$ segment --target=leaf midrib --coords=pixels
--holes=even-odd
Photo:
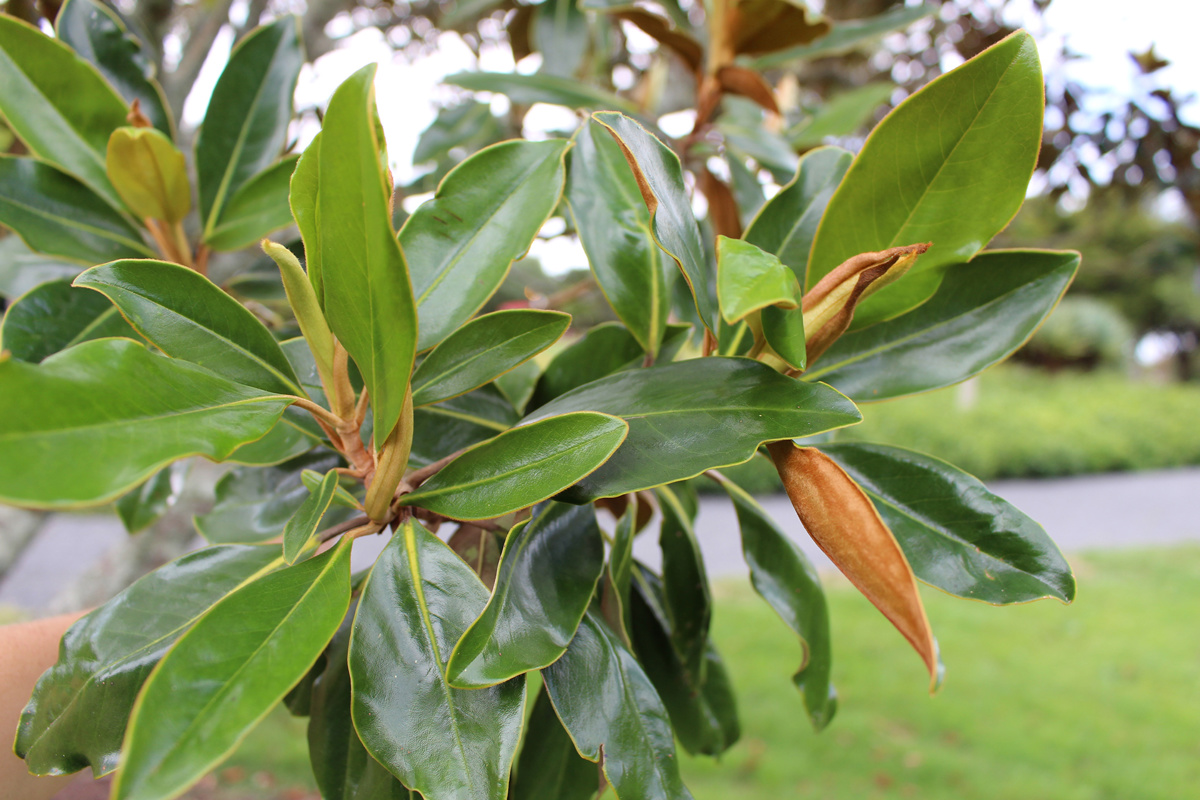
[[[144,243],[129,239],[109,229],[99,228],[77,220],[60,217],[44,209],[28,205],[10,196],[2,196],[0,201],[21,209],[33,215],[69,228],[73,227],[112,242],[126,245],[131,249],[146,255],[153,257],[154,253],[146,247]]]

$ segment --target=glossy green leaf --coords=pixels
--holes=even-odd
[[[468,322],[440,343],[418,366],[412,377],[413,405],[418,406],[432,404],[471,391],[525,362],[557,341],[569,327],[571,320],[570,314],[553,311],[523,310],[506,310],[488,314]]]
[[[829,724],[837,710],[837,695],[831,683],[831,648],[829,615],[825,595],[817,572],[803,552],[748,493],[730,481],[721,481],[734,504],[740,528],[743,554],[750,571],[752,585],[799,638],[803,649],[802,661],[792,680],[803,695],[805,705],[814,728],[819,731]]]
[[[293,220],[288,200],[290,180],[296,166],[298,157],[286,157],[273,166],[248,179],[231,197],[223,209],[215,226],[206,236],[205,243],[214,250],[221,251],[235,250],[250,246],[274,231],[292,224]]]
[[[690,478],[710,469],[740,463],[750,458],[759,445],[767,441],[801,437],[855,423],[861,418],[851,402],[828,387],[795,381],[758,362],[740,358],[713,357],[612,374],[563,395],[527,417],[528,422],[571,411],[594,410],[626,419],[630,430],[625,444],[600,468],[579,483],[569,494],[571,500],[612,496]]]
[[[138,100],[141,113],[159,130],[174,138],[174,127],[162,89],[156,80],[153,56],[138,37],[133,34],[119,14],[98,0],[68,0],[60,8],[54,22],[57,37],[94,66],[128,103]]]
[[[893,110],[873,131],[830,201],[815,238],[805,283],[808,289],[852,255],[925,242],[933,244],[903,279],[866,299],[855,312],[856,328],[899,315],[931,297],[945,267],[969,259],[1012,219],[1021,204],[1039,152],[1044,90],[1036,45],[1030,35],[1019,31],[918,91]]]
[[[591,328],[575,341],[557,353],[543,372],[529,402],[529,409],[535,409],[580,386],[620,370],[641,366],[644,359],[644,349],[629,329],[618,323],[604,322]]]
[[[263,469],[235,468],[221,477],[215,488],[215,502],[211,511],[194,519],[198,533],[211,543],[250,543],[263,542],[281,536],[287,523],[310,493],[302,478],[302,472],[307,469],[323,472],[339,465],[338,457],[328,451],[318,449],[280,465]]]
[[[524,678],[518,678],[498,686],[475,690],[453,689],[445,680],[446,661],[454,645],[487,603],[487,592],[471,569],[446,546],[411,518],[400,527],[378,559],[362,592],[350,645],[354,723],[368,751],[406,785],[427,797],[443,800],[502,800],[506,795],[509,771],[519,738],[524,706]]]
[[[489,385],[435,405],[414,409],[414,435],[409,463],[414,466],[424,466],[450,454],[485,441],[517,424],[519,417],[506,398],[493,386]]]
[[[345,485],[345,481],[349,481],[355,486],[360,486],[359,482],[347,477],[344,482],[336,482],[331,503],[349,508],[361,509],[361,504],[350,492]],[[301,473],[301,481],[311,494],[319,491],[325,477],[313,469],[304,469]]]
[[[40,678],[30,701],[21,716],[15,750],[34,774],[68,774],[90,765],[97,776],[112,772],[117,766],[129,711],[149,673],[178,638],[213,604],[234,590],[282,564],[277,547],[222,546],[206,548],[184,556],[147,575],[71,626],[61,642],[58,662]]]
[[[323,440],[323,433],[308,412],[294,406],[286,410],[280,419],[264,437],[240,446],[223,461],[227,463],[255,466],[274,466],[306,453]]]
[[[635,121],[618,112],[596,113],[593,118],[609,130],[619,143],[636,178],[644,200],[651,214],[651,227],[655,240],[677,263],[693,295],[700,318],[710,331],[715,330],[717,309],[709,266],[684,183],[682,169],[678,156],[669,148]]]
[[[712,598],[701,550],[693,528],[694,512],[690,513],[672,487],[664,486],[656,490],[662,515],[659,542],[662,555],[662,578],[664,603],[671,643],[678,656],[689,683],[695,686],[703,685],[712,608]]]
[[[813,239],[828,202],[851,164],[853,157],[848,151],[834,147],[821,147],[808,152],[800,161],[794,178],[763,206],[745,232],[744,239],[765,251],[774,254],[795,272],[799,280],[803,281]]]
[[[558,717],[547,694],[542,690],[538,695],[528,721],[512,787],[509,796],[511,800],[591,800],[601,788],[601,775],[597,766],[580,756]]]
[[[528,406],[542,373],[542,369],[536,360],[530,360],[500,376],[494,382],[496,387],[519,414]]]
[[[324,118],[316,200],[319,254],[308,257],[331,269],[321,269],[319,294],[330,328],[357,364],[370,395],[376,438],[380,445],[399,420],[415,355],[417,320],[408,266],[394,235],[390,214],[390,187],[381,165],[382,141],[378,132],[373,85],[375,66],[369,64],[345,81],[334,94]],[[293,181],[304,179],[299,165]],[[306,235],[306,254],[313,253]]]
[[[0,223],[11,228],[35,251],[89,265],[118,258],[152,256],[154,252],[146,246],[135,228],[102,197],[73,177],[51,165],[31,158],[0,156]]]
[[[804,369],[807,365],[807,342],[802,311],[798,308],[788,308],[777,306],[769,306],[761,310],[759,321],[764,338],[771,350],[790,366],[796,369]]]
[[[612,599],[606,594],[603,598],[605,618],[618,633],[626,644],[630,644],[630,594],[634,570],[633,543],[636,535],[639,508],[637,495],[632,495],[625,512],[618,520],[612,537],[606,569],[608,582],[604,589],[612,594]]]
[[[107,502],[141,482],[168,463],[194,454],[220,461],[241,444],[262,437],[274,424],[291,401],[225,380],[192,364],[151,354],[145,347],[125,339],[105,339],[80,344],[35,366],[8,358],[0,361],[0,501],[21,506],[60,508]]]
[[[912,6],[896,6],[872,17],[856,20],[836,21],[831,31],[823,36],[809,43],[752,59],[748,63],[756,69],[763,70],[776,67],[795,60],[808,60],[837,54],[869,44],[884,34],[905,28],[917,21],[937,13],[938,6],[930,4]]]
[[[604,563],[604,543],[591,506],[573,506],[551,501],[536,508],[530,521],[506,539],[492,595],[482,613],[461,638],[447,662],[447,679],[454,687],[473,688],[494,685],[531,670],[545,667],[562,656],[591,600]]]
[[[514,73],[475,72],[463,72],[448,76],[443,82],[472,91],[492,92],[505,95],[516,103],[531,105],[537,103],[543,103],[579,109],[614,109],[632,114],[639,112],[635,104],[619,96],[573,79],[544,74],[525,75]]]
[[[322,521],[329,510],[338,486],[339,475],[335,470],[331,470],[324,475],[319,487],[307,497],[285,526],[283,536],[283,550],[285,562],[294,565],[307,550],[315,548],[317,543],[313,538],[321,528]]]
[[[891,95],[896,87],[890,82],[867,84],[832,96],[798,124],[787,131],[786,135],[793,147],[802,150],[822,145],[827,137],[844,137],[853,134],[871,119],[872,115]]]
[[[14,359],[35,363],[81,342],[108,337],[140,338],[106,298],[94,292],[72,287],[69,279],[43,283],[20,298],[7,309],[0,325],[0,350],[7,350]]]
[[[1005,359],[1020,347],[1049,315],[1070,284],[1079,266],[1080,256],[1075,252],[1015,251],[985,251],[967,263],[948,267],[943,281],[932,299],[899,318],[842,335],[804,377],[828,382],[858,402],[888,399],[948,386],[968,378]]]
[[[631,626],[633,643],[639,661],[667,709],[677,737],[686,750],[693,754],[720,755],[740,738],[740,725],[732,684],[724,663],[711,640],[706,645],[701,683],[695,683],[696,674],[684,668],[671,642],[671,629],[667,614],[663,588],[657,576],[638,564],[631,602]]]
[[[177,264],[151,260],[124,260],[98,266],[81,274],[73,285],[94,289],[109,298],[139,333],[169,356],[198,364],[230,380],[270,392],[303,395],[296,376],[274,337],[254,315],[197,272]]]
[[[123,746],[123,752],[112,794],[114,800],[147,800],[178,796],[234,750],[242,739],[310,669],[340,625],[350,602],[350,539],[325,554],[250,582],[219,601],[175,644],[151,674],[135,704]]]
[[[941,460],[909,450],[873,444],[837,444],[820,446],[862,487],[895,536],[918,578],[950,593],[995,604],[1019,603],[1052,596],[1069,603],[1075,597],[1075,582],[1070,566],[1042,526],[990,491],[979,480]]]
[[[603,754],[603,771],[620,798],[692,798],[679,775],[670,720],[655,689],[632,654],[594,613],[587,613],[564,656],[542,672],[547,691],[558,715],[582,757],[598,762]]]
[[[323,227],[318,224],[318,205],[320,201],[321,161],[320,157],[322,133],[318,132],[298,159],[289,184],[289,205],[303,244],[304,266],[319,303],[324,306],[324,288],[322,262],[324,247],[322,239]]]
[[[280,156],[287,139],[287,129],[292,117],[293,94],[304,57],[300,39],[299,18],[289,15],[256,29],[235,46],[213,90],[204,122],[197,136],[195,155],[200,213],[205,241],[212,235],[226,205],[250,179],[272,166]]]
[[[540,142],[514,141],[490,146],[463,161],[444,178],[433,199],[420,206],[406,222],[398,237],[409,260],[420,325],[419,351],[439,343],[476,313],[502,282],[514,260],[525,254],[541,226],[556,208],[565,179],[564,157],[569,143],[558,139]]]
[[[571,151],[566,196],[573,221],[597,282],[614,311],[647,353],[656,356],[666,327],[670,301],[663,253],[650,232],[650,215],[634,177],[618,144],[599,123],[589,121],[580,128]]]
[[[45,282],[63,279],[72,279],[82,270],[78,264],[68,262],[33,251],[26,244],[19,236],[11,235],[0,239],[0,295],[11,300],[19,297]]]
[[[731,325],[768,306],[779,305],[793,309],[799,307],[799,287],[795,277],[776,257],[747,242],[722,236],[717,236],[717,293],[722,318]]]
[[[164,515],[181,493],[188,468],[187,462],[177,462],[160,471],[140,486],[120,498],[116,504],[116,510],[128,533],[138,533],[153,524]]]
[[[128,106],[92,65],[78,56],[65,44],[44,34],[27,23],[7,15],[0,15],[0,111],[8,125],[32,153],[79,179],[115,209],[123,207],[107,178],[105,163],[108,137],[115,128],[125,125]]]
[[[412,800],[412,793],[366,751],[351,720],[352,690],[348,659],[349,643],[352,627],[349,623],[351,616],[336,633],[328,649],[324,667],[316,676],[313,684],[308,733],[309,753],[314,775],[323,800]],[[352,604],[352,613],[357,609]]]
[[[625,438],[628,427],[623,421],[607,414],[580,412],[541,418],[538,422],[509,430],[459,456],[414,492],[404,497],[404,503],[424,508],[454,519],[467,520],[487,519],[534,505],[556,494],[592,472],[609,458]]]

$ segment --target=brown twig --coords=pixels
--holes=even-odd
[[[310,412],[319,422],[323,422],[336,430],[341,426],[342,422],[336,415],[318,404],[306,398],[294,397],[292,401],[293,404]]]
[[[364,516],[354,518],[330,527],[321,531],[317,535],[317,541],[323,543],[340,535],[371,522],[370,517]]]
[[[408,485],[410,491],[414,490],[452,461],[464,453],[469,448],[463,448],[423,467],[413,472],[406,476],[403,483]]]

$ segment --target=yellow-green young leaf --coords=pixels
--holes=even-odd
[[[191,196],[184,156],[163,133],[153,128],[120,127],[109,137],[106,160],[106,172],[115,189],[130,210],[140,219],[154,219],[173,224],[183,219],[190,209]]]
[[[717,236],[717,291],[722,317],[731,325],[768,306],[775,305],[793,309],[799,307],[799,285],[793,273],[776,257],[747,242],[722,236]]]
[[[307,551],[315,547],[317,543],[313,540],[334,498],[338,485],[339,474],[334,470],[329,470],[324,476],[319,485],[304,501],[285,527],[283,537],[284,560],[289,564],[294,564]]]
[[[815,448],[795,446],[790,440],[767,445],[787,493],[806,531],[839,569],[888,619],[916,650],[929,672],[931,692],[937,688],[943,672],[936,643],[923,607],[912,568],[892,533],[884,523],[865,493],[832,459]]]
[[[15,301],[7,310],[0,324],[0,351],[6,351],[15,359],[36,364],[54,354],[85,341],[109,337],[123,337],[138,340],[138,336],[107,298],[94,292],[71,286],[69,279],[44,282]]]
[[[810,289],[839,264],[858,254],[916,242],[932,242],[931,250],[905,278],[866,301],[856,314],[855,328],[897,316],[927,300],[936,289],[946,266],[968,260],[1011,220],[1022,203],[1038,154],[1042,128],[1043,82],[1035,43],[1029,33],[1017,32],[907,98],[876,127],[833,196],[815,237],[805,285]]]

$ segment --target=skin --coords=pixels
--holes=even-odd
[[[21,714],[39,676],[57,661],[59,640],[68,627],[86,612],[80,612],[31,622],[0,626],[0,730],[6,738],[14,735]],[[10,744],[0,756],[0,787],[4,787],[4,797],[10,800],[48,800],[65,787],[75,776],[38,777],[29,774],[23,761],[13,753]]]

